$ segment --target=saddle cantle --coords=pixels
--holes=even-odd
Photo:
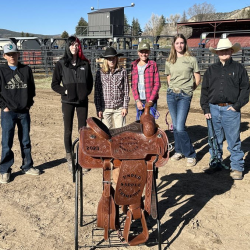
[[[150,113],[150,109],[151,103],[146,103],[145,110],[140,119],[140,120],[121,128],[109,130],[99,119],[93,117],[87,119],[88,127],[84,127],[80,129],[80,134],[78,160],[81,167],[86,168],[103,168],[103,192],[98,205],[97,214],[97,226],[104,228],[104,239],[107,240],[109,229],[115,230],[119,230],[119,205],[122,205],[124,211],[127,215],[123,233],[124,239],[131,245],[137,245],[146,242],[149,234],[145,217],[145,212],[155,218],[155,199],[151,195],[156,193],[153,178],[153,170],[154,166],[159,167],[164,166],[167,162],[169,157],[168,146],[168,139],[164,131],[157,127],[154,117]],[[132,219],[137,220],[141,220],[142,228],[142,232],[134,237],[129,234]],[[119,168],[119,174],[116,185],[116,190],[113,189],[111,181],[111,172],[113,168]],[[142,195],[145,188],[145,201],[142,205]]]

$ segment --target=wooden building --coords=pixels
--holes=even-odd
[[[187,42],[189,47],[200,47],[209,48],[209,46],[216,47],[218,42],[220,38],[229,38],[232,43],[240,43],[242,47],[250,47],[250,19],[233,19],[229,20],[221,20],[207,21],[197,22],[177,23],[177,29],[179,33],[180,28],[184,26],[192,28],[192,35],[188,38]]]

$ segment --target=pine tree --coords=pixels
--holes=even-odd
[[[130,26],[129,26],[127,17],[124,13],[124,34],[128,34],[130,29]]]
[[[180,22],[185,23],[183,22],[187,22],[188,19],[187,18],[186,12],[184,11],[182,16]]]
[[[83,17],[81,17],[78,23],[78,24],[75,29],[76,33],[76,35],[86,35],[87,33],[87,28],[88,24]]]
[[[165,18],[163,15],[161,15],[159,21],[158,26],[156,32],[156,36],[160,36],[166,23]]]
[[[68,32],[66,31],[64,31],[61,36],[61,38],[68,38],[69,36]]]
[[[139,36],[142,32],[139,22],[137,18],[135,18],[137,19],[133,18],[132,25],[132,35],[135,36]]]

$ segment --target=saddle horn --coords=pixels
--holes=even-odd
[[[151,102],[147,102],[145,105],[144,111],[140,118],[140,122],[143,126],[143,132],[146,137],[150,137],[154,135],[156,131],[156,127],[154,115],[150,114],[150,109],[153,105],[153,103]]]

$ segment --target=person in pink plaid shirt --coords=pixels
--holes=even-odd
[[[136,103],[136,109],[138,114],[138,111],[143,111],[143,106],[147,102],[154,102],[153,107],[156,111],[157,107],[158,92],[161,86],[160,81],[159,73],[157,65],[155,61],[149,59],[150,51],[150,46],[147,42],[143,41],[138,45],[138,54],[139,58],[133,62],[132,61],[131,68],[131,82],[132,92],[134,99]]]

